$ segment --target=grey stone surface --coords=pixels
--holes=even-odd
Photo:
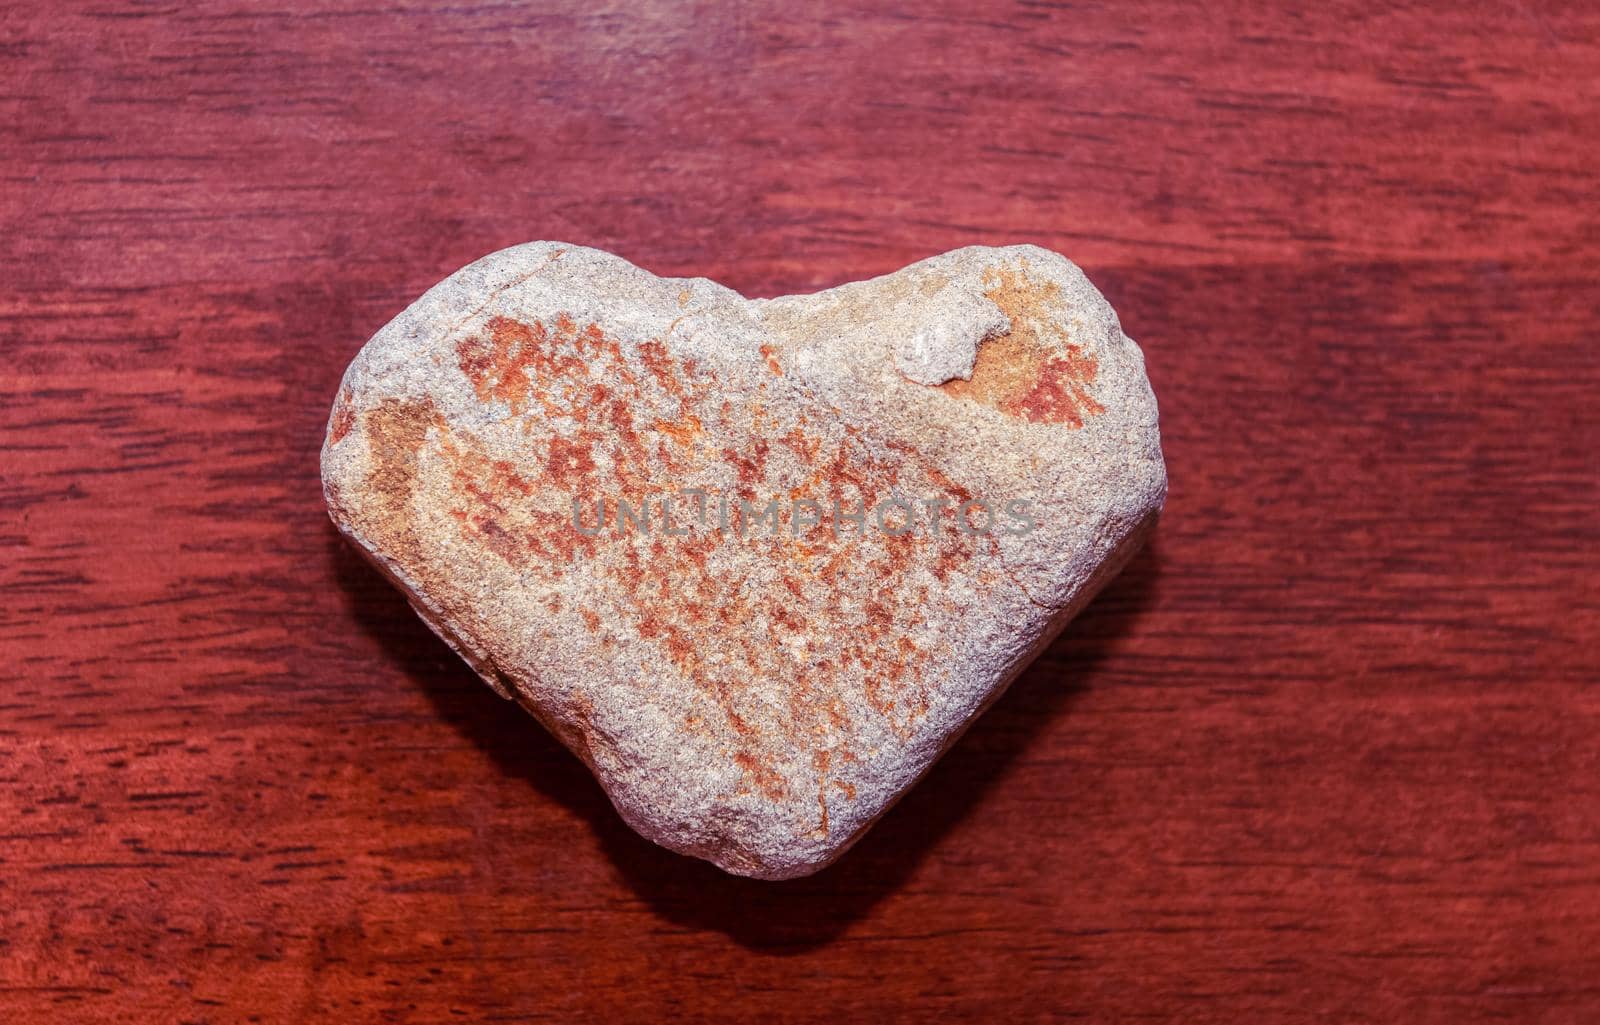
[[[1155,405],[1140,354],[1103,298],[1071,262],[1034,246],[958,249],[883,277],[810,295],[751,301],[707,279],[661,279],[615,256],[565,243],[536,242],[495,253],[451,275],[380,331],[347,369],[322,452],[325,496],[334,523],[407,595],[421,617],[499,693],[520,703],[591,767],[622,815],[641,835],[739,874],[775,879],[807,874],[833,861],[918,778],[1125,561],[1153,526],[1166,492]]]

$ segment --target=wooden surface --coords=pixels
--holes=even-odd
[[[796,12],[791,4],[341,5],[291,10],[105,1],[0,8],[0,1021],[854,1021],[1575,1022],[1600,1019],[1600,694],[1595,313],[1600,307],[1600,14],[1521,1],[1406,14],[1383,3],[1310,5],[1300,13],[1222,5],[933,4]],[[816,289],[969,243],[1039,242],[1083,264],[1144,348],[1161,409],[1172,494],[1156,541],[910,796],[834,869],[788,885],[745,882],[655,848],[625,828],[577,761],[474,678],[336,538],[320,506],[317,453],[340,372],[367,337],[429,285],[480,254],[536,237],[599,245],[665,274],[705,274],[754,295]]]

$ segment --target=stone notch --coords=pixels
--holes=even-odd
[[[603,251],[540,241],[486,256],[437,285],[371,339],[348,368],[333,407],[322,455],[324,491],[332,521],[409,599],[419,615],[498,692],[522,705],[591,768],[626,821],[649,839],[743,875],[777,879],[812,873],[838,857],[908,788],[1127,560],[1155,524],[1166,489],[1154,401],[1139,352],[1104,299],[1070,261],[1033,246],[959,249],[878,278],[810,295],[751,301],[707,279],[661,279]]]

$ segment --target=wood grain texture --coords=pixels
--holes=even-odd
[[[1600,1013],[1600,694],[1595,313],[1600,307],[1600,15],[1582,5],[1462,4],[1431,12],[1329,2],[1298,12],[1223,3],[838,5],[800,12],[785,3],[187,5],[104,1],[0,7],[0,1014],[4,1022],[755,1020],[1593,1022]],[[823,875],[783,885],[741,881],[655,848],[626,830],[579,763],[473,677],[335,536],[321,508],[316,455],[339,374],[366,338],[424,289],[471,258],[535,237],[595,244],[664,274],[704,274],[754,295],[806,290],[878,273],[965,243],[1040,242],[1084,264],[1145,350],[1161,407],[1172,494],[1156,542],[856,850]]]

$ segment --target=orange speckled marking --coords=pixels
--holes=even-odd
[[[777,357],[777,349],[769,343],[760,344],[759,350],[772,374],[779,377],[783,377],[783,371]]]
[[[817,794],[820,816],[820,822],[814,834],[826,839],[830,832],[830,821],[826,798],[827,775],[831,761],[831,751],[823,749],[813,752],[813,768],[818,775]]]
[[[586,502],[581,522],[593,524],[595,498],[631,500],[696,487],[733,501],[796,497],[857,510],[892,494],[968,496],[916,450],[882,450],[800,390],[762,375],[774,390],[766,402],[731,402],[727,395],[753,392],[760,381],[722,378],[716,371],[679,359],[658,339],[631,342],[562,315],[530,324],[498,316],[456,345],[457,364],[482,402],[507,408],[526,437],[527,455],[513,463],[491,457],[483,440],[448,425],[430,404],[366,415],[363,429],[384,441],[368,487],[389,494],[398,526],[390,537],[432,593],[451,594],[426,568],[441,553],[420,551],[409,527],[419,487],[477,550],[528,578],[555,582],[574,572],[617,598],[608,608],[576,610],[584,630],[603,646],[644,645],[721,709],[721,723],[696,720],[695,731],[725,739],[750,793],[783,798],[784,777],[759,754],[777,745],[812,751],[823,833],[830,787],[852,798],[855,789],[829,771],[856,759],[843,744],[857,715],[879,716],[904,737],[927,712],[945,652],[910,639],[921,622],[964,613],[965,595],[995,584],[997,570],[975,561],[994,541],[958,532],[948,511],[941,531],[897,537],[844,525],[839,535],[740,534],[698,529],[683,537],[652,531],[581,533],[571,523],[573,497]],[[782,715],[757,694],[750,681],[782,681]],[[471,625],[476,614],[464,598],[451,617]],[[673,520],[686,525],[692,509],[679,506]],[[426,484],[419,480],[423,449],[428,451]]]
[[[547,479],[556,486],[571,491],[591,478],[595,469],[592,441],[580,435],[576,441],[554,436],[550,441],[549,452],[545,465]]]
[[[675,372],[675,365],[664,344],[658,340],[653,340],[642,343],[637,349],[646,367],[666,391],[675,397],[683,397],[682,384]]]
[[[680,446],[691,447],[704,431],[703,423],[694,414],[686,414],[681,421],[656,420],[652,425],[652,429],[667,436]]]
[[[330,425],[329,436],[331,444],[336,445],[348,436],[355,423],[355,415],[352,403],[352,394],[349,388],[344,388],[334,411]]]
[[[1070,342],[1055,320],[1060,305],[1060,285],[1054,282],[1036,283],[1027,276],[1025,264],[1020,269],[994,268],[985,273],[986,294],[1011,320],[1012,330],[980,344],[970,380],[955,379],[937,387],[948,395],[977,402],[1023,420],[1081,428],[1087,418],[1105,411],[1088,391],[1097,374],[1097,361]]]
[[[760,792],[770,800],[779,801],[786,795],[787,789],[782,778],[755,755],[748,751],[742,750],[734,755],[735,760]]]

